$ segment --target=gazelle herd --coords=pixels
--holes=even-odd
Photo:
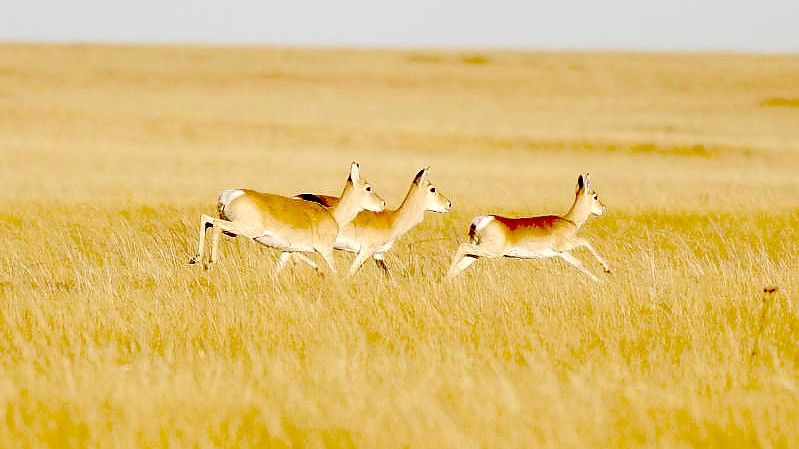
[[[217,205],[218,219],[203,213],[201,217],[197,254],[188,262],[192,264],[203,261],[207,230],[211,228],[211,250],[203,266],[208,269],[218,260],[218,246],[222,233],[231,237],[244,236],[266,246],[280,250],[276,271],[281,272],[290,260],[303,262],[320,272],[319,267],[307,254],[318,253],[330,273],[336,273],[333,257],[334,249],[357,254],[347,274],[353,276],[370,256],[390,279],[391,273],[384,260],[384,255],[400,238],[422,222],[426,211],[445,213],[451,209],[452,202],[441,193],[429,178],[430,167],[423,169],[415,176],[401,205],[395,210],[385,209],[385,201],[376,194],[369,182],[361,177],[359,164],[353,162],[340,197],[307,193],[290,197],[244,189],[229,189],[219,193]],[[502,257],[528,259],[558,257],[579,270],[596,282],[601,281],[570,253],[573,249],[586,248],[609,274],[609,265],[587,240],[576,235],[591,215],[602,215],[606,208],[592,188],[590,175],[578,176],[574,202],[566,214],[515,218],[493,215],[480,215],[471,221],[468,231],[468,241],[458,247],[446,277],[452,279],[473,264],[477,259]]]

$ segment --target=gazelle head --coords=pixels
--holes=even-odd
[[[352,198],[353,204],[357,205],[360,209],[376,212],[382,212],[386,205],[385,201],[375,193],[370,183],[360,177],[359,164],[354,161],[351,166],[350,174],[346,185],[341,197],[343,199],[345,195]]]
[[[577,203],[581,203],[581,206],[589,210],[592,215],[600,216],[604,214],[606,210],[606,206],[600,201],[598,194],[592,187],[590,178],[590,174],[586,173],[585,175],[579,175],[576,189]]]
[[[424,210],[440,213],[446,213],[451,209],[452,205],[451,201],[439,191],[437,187],[429,180],[429,175],[430,167],[426,167],[418,172],[413,182],[416,187],[416,194],[422,198]]]

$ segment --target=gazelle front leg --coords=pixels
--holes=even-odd
[[[321,271],[318,265],[312,260],[309,257],[302,253],[296,253],[295,252],[294,257],[304,262],[317,272],[321,274]]]
[[[372,250],[362,247],[360,251],[357,254],[348,272],[348,277],[354,276],[366,260],[367,259],[372,256],[373,252]]]
[[[280,256],[277,263],[276,272],[279,273],[284,269],[289,260],[293,259],[301,261],[307,264],[317,272],[321,273],[319,266],[312,260],[304,254],[298,252],[296,253],[283,251]]]
[[[610,273],[611,271],[607,262],[595,249],[590,243],[589,241],[583,238],[575,238],[572,242],[575,248],[583,247],[587,249],[603,267],[606,273]]]
[[[330,273],[334,276],[337,272],[335,266],[333,254],[333,248],[326,249],[328,248],[317,248],[316,251],[322,258],[325,262]]]
[[[282,272],[285,268],[288,262],[291,260],[293,253],[284,251],[280,253],[280,255],[276,264],[275,273],[278,274]]]
[[[582,262],[569,253],[564,251],[557,254],[560,258],[576,268],[591,278],[593,281],[598,283],[601,282],[599,278],[592,273],[586,268]]]
[[[200,226],[199,233],[198,246],[197,253],[190,259],[189,264],[195,264],[201,262],[204,254],[206,234],[208,228],[213,226],[214,218],[210,216],[205,214],[201,214]]]
[[[385,262],[384,257],[384,253],[374,253],[373,258],[378,267],[383,271],[385,275],[388,280],[393,280],[393,276],[391,272],[388,268]]]

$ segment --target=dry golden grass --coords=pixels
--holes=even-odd
[[[2,45],[0,49],[0,418],[1,447],[369,447],[380,448],[797,447],[799,432],[799,112],[768,99],[799,98],[799,56],[427,52],[272,49]],[[386,257],[399,282],[388,284],[373,264],[367,264],[355,280],[326,283],[305,267],[274,279],[276,253],[240,239],[223,241],[221,262],[209,273],[187,264],[196,242],[199,213],[213,211],[218,190],[242,186],[287,194],[303,191],[337,193],[351,160],[360,160],[364,175],[395,206],[418,168],[433,165],[433,178],[456,206],[449,215],[432,215]],[[562,212],[571,202],[576,174],[588,170],[610,211],[583,229],[616,270],[599,286],[558,261],[480,261],[454,284],[439,282],[472,215],[490,212],[520,215]],[[587,253],[577,253],[595,272],[601,272]],[[338,255],[340,270],[351,257]]]

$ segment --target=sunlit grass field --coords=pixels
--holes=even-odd
[[[733,447],[793,448],[799,445],[799,56],[385,51],[180,47],[34,46],[4,44],[0,54],[0,447],[546,448]],[[217,191],[239,186],[289,195],[301,192],[339,193],[353,159],[392,208],[398,205],[416,171],[430,164],[435,185],[455,204],[450,214],[433,214],[386,255],[397,281],[389,283],[370,261],[353,280],[322,278],[304,266],[273,276],[277,253],[246,240],[224,238],[220,262],[209,272],[187,263],[195,249],[200,213],[214,213]],[[597,285],[559,260],[481,260],[451,284],[441,279],[473,216],[490,212],[518,216],[565,212],[573,199],[576,176],[588,171],[609,212],[591,220],[581,231],[610,262],[614,272],[607,276],[586,251],[574,253],[606,281]],[[352,255],[338,254],[338,271],[344,271]]]

